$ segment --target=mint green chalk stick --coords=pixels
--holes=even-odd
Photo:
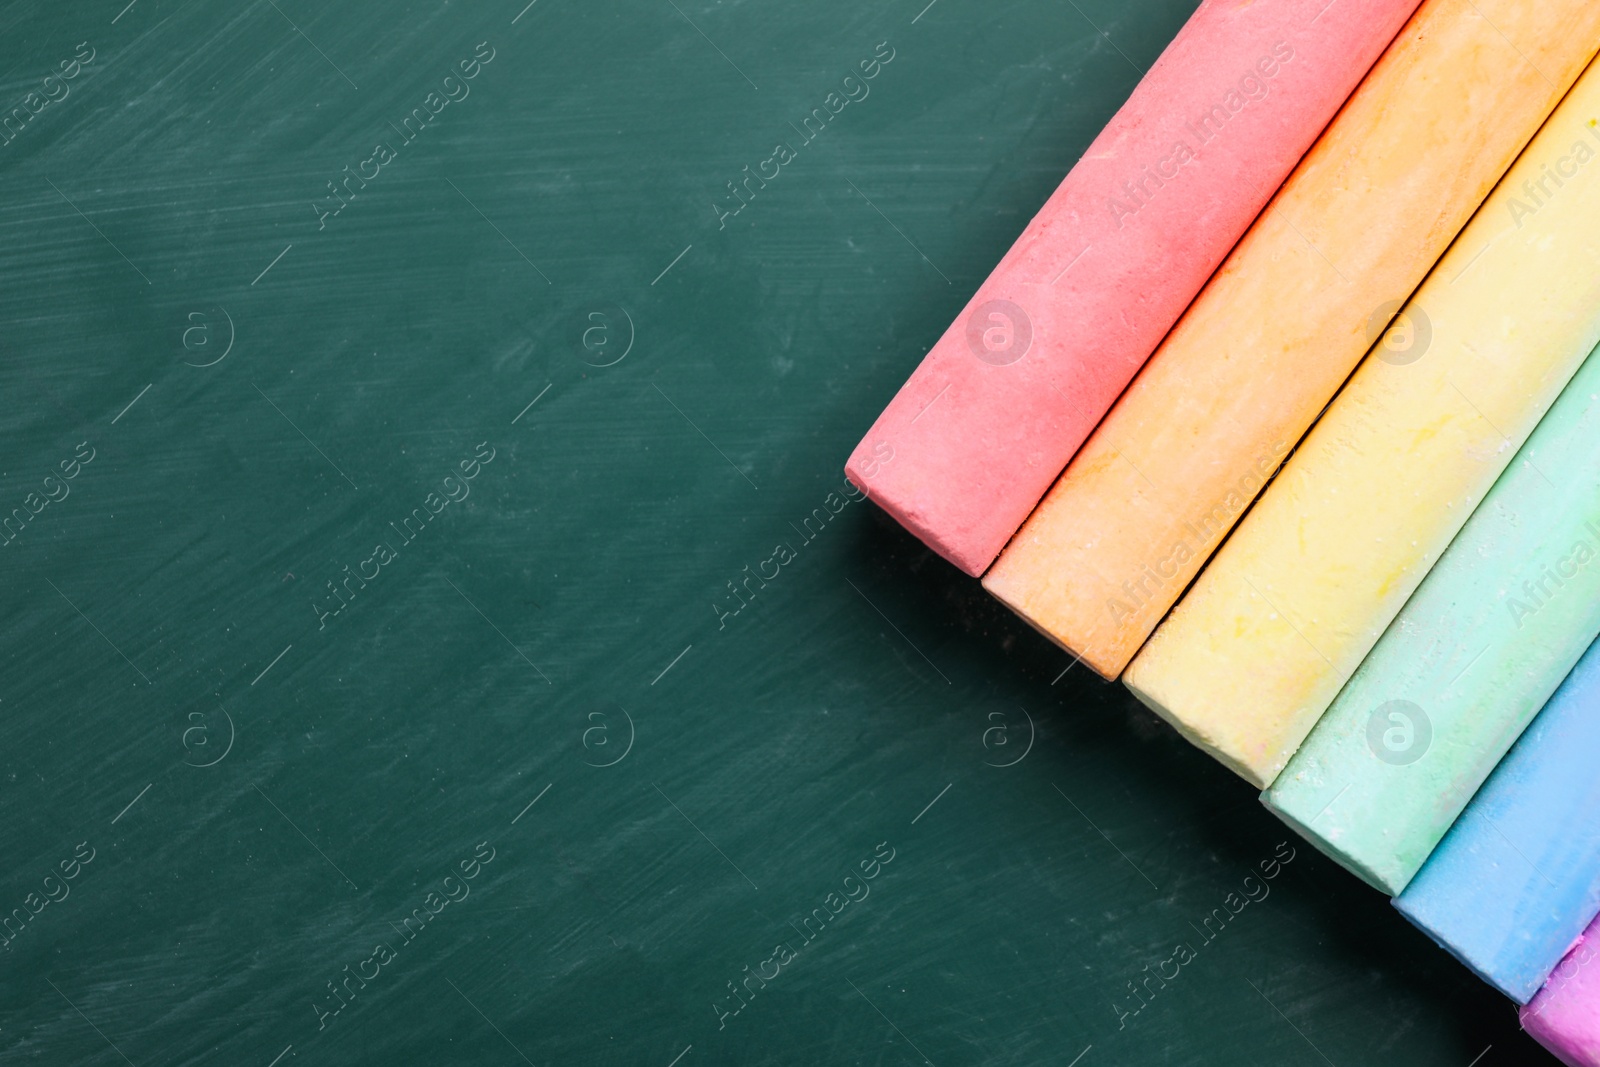
[[[1592,353],[1272,786],[1262,797],[1265,805],[1339,863],[1393,897],[1405,888],[1473,795],[1600,631],[1600,354]]]

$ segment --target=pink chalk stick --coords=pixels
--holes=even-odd
[[[1415,9],[1420,0],[1205,0],[878,419],[845,466],[848,478],[933,549],[973,577],[984,571]]]
[[[1600,918],[1597,918],[1563,960],[1534,999],[1519,1012],[1522,1027],[1568,1067],[1600,1067]]]

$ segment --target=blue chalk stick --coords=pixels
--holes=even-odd
[[[1595,642],[1465,809],[1431,857],[1394,904],[1411,921],[1486,980],[1521,1004],[1529,1001],[1600,909],[1600,641]]]

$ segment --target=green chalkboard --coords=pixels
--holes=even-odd
[[[1386,902],[1287,836],[1245,786],[1044,641],[843,486],[845,454],[1191,11],[1182,0],[754,2],[22,0],[0,10],[0,259],[0,557],[5,566],[0,714],[0,1061],[57,1065],[824,1064],[1406,1064],[1495,1067],[1537,1057],[1510,1007],[1399,919]]]

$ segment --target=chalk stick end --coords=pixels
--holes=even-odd
[[[1537,994],[1543,979],[1522,970],[1497,970],[1494,959],[1479,959],[1468,946],[1463,944],[1456,933],[1466,917],[1459,913],[1442,916],[1436,913],[1432,899],[1417,895],[1414,884],[1409,890],[1393,898],[1391,903],[1411,923],[1480,978],[1520,1005],[1525,1005]]]
[[[991,568],[982,581],[985,590],[1058,647],[1069,653],[1078,662],[1090,668],[1105,682],[1115,682],[1126,663],[1125,659],[1114,656],[1108,657],[1098,650],[1078,646],[1060,633],[1061,628],[1037,609],[1029,592],[1038,588],[1027,583],[1014,583],[1000,572],[998,563],[995,568]]]
[[[919,493],[904,483],[881,477],[885,460],[864,440],[845,466],[845,477],[870,499],[928,547],[970,577],[980,577],[1003,546],[1003,541],[991,548],[988,541],[943,528],[949,521],[947,516],[944,525],[935,525],[928,501],[918,500]]]
[[[1122,676],[1122,682],[1139,702],[1162,717],[1193,745],[1258,789],[1266,789],[1278,772],[1277,766],[1264,766],[1220,734],[1214,734],[1181,710],[1181,706],[1162,685],[1147,685],[1146,680],[1136,675],[1138,660]]]
[[[1569,952],[1532,1001],[1520,1010],[1520,1021],[1525,1031],[1569,1067],[1600,1067],[1600,978],[1592,965],[1596,962],[1596,940],[1600,935],[1600,918],[1590,925],[1577,946]]]
[[[1320,811],[1307,815],[1293,797],[1287,799],[1280,783],[1261,793],[1261,802],[1272,813],[1321,852],[1367,884],[1391,897],[1400,896],[1414,873],[1381,869],[1366,860],[1353,849],[1343,846],[1338,831],[1319,828],[1328,818],[1327,805]]]

